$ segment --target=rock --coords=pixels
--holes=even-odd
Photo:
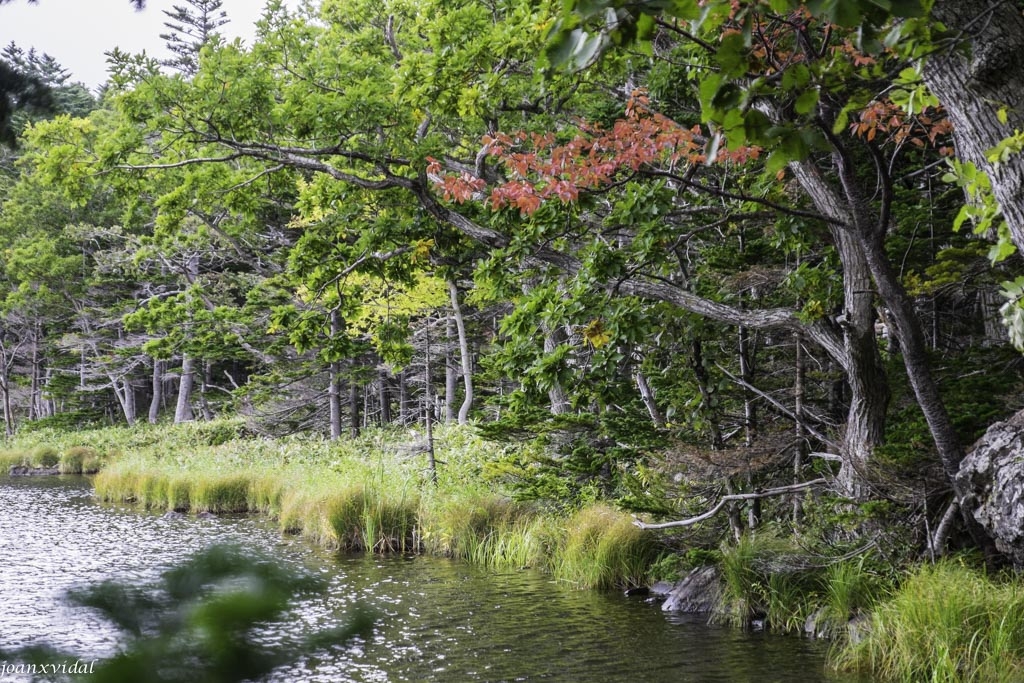
[[[720,591],[719,578],[717,568],[710,566],[696,568],[674,586],[662,606],[662,610],[689,613],[711,613],[716,607],[719,599]]]
[[[829,630],[826,622],[827,608],[822,606],[809,615],[805,621],[803,630],[806,635],[812,638],[827,638],[829,635]]]
[[[197,513],[196,517],[199,519],[212,519],[216,517],[212,512],[205,511]]]
[[[847,637],[850,644],[853,645],[859,644],[863,639],[869,635],[872,621],[870,617],[866,615],[860,615],[850,620],[847,624]]]
[[[27,476],[50,475],[56,475],[61,473],[58,467],[33,467],[22,465],[14,465],[9,468],[8,476]]]
[[[962,504],[989,533],[1000,551],[1006,554],[1017,568],[1024,567],[1024,410],[1007,421],[992,425],[964,459],[957,475],[957,482],[967,490],[967,496]]]
[[[650,587],[650,593],[655,596],[666,597],[672,592],[674,585],[664,581],[659,581]]]

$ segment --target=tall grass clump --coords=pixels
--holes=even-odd
[[[874,608],[866,634],[858,640],[851,639],[833,652],[832,663],[836,668],[870,673],[875,680],[998,683],[1024,680],[1024,592],[1016,582],[998,582],[952,560],[922,567],[909,577],[890,599]]]
[[[530,508],[491,491],[472,490],[433,497],[419,509],[423,548],[430,554],[451,557],[494,569],[515,569],[541,566],[544,562],[554,534],[538,515]]]
[[[250,476],[242,472],[226,473],[204,471],[194,473],[189,492],[190,509],[196,512],[227,513],[249,512]]]
[[[6,474],[9,469],[14,466],[21,466],[27,464],[28,458],[28,452],[18,449],[0,451],[0,475]]]
[[[60,459],[60,454],[53,446],[45,445],[40,445],[35,448],[29,453],[28,462],[32,467],[41,468],[53,468],[58,466]]]
[[[58,466],[61,474],[93,474],[99,471],[101,464],[100,456],[95,449],[87,446],[74,446],[66,449],[60,457]]]
[[[555,577],[583,588],[607,588],[640,585],[645,582],[648,569],[657,558],[658,550],[651,535],[645,533],[634,525],[630,517],[603,504],[595,504],[582,509],[568,520],[564,538],[552,561],[552,569]]]
[[[824,601],[823,612],[817,626],[818,632],[831,636],[845,634],[851,620],[867,615],[874,607],[892,588],[887,579],[869,569],[865,556],[857,559],[840,562],[828,566],[824,572],[822,597]]]
[[[801,631],[808,617],[818,610],[822,597],[823,571],[820,567],[807,566],[799,549],[793,546],[792,541],[774,534],[767,530],[761,533],[744,535],[734,546],[723,546],[719,566],[722,582],[722,588],[714,620],[741,627],[748,627],[755,621],[762,621],[765,627],[780,632]]]

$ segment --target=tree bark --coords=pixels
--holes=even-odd
[[[890,395],[886,376],[874,331],[875,313],[873,300],[874,294],[870,269],[862,247],[856,237],[854,228],[832,227],[831,232],[843,269],[844,310],[840,317],[845,355],[835,359],[844,365],[850,392],[843,451],[844,459],[839,477],[841,486],[847,495],[856,498],[862,494],[861,477],[875,448],[883,442],[886,412]],[[837,224],[852,226],[855,219],[847,202],[837,189],[826,181],[817,167],[810,160],[791,163],[790,168],[819,211],[835,219]]]
[[[944,107],[952,123],[957,155],[964,161],[970,161],[990,178],[993,193],[1001,208],[1013,241],[1020,252],[1024,254],[1024,154],[1017,153],[998,163],[989,162],[986,152],[1024,128],[1024,20],[1018,3],[996,0],[936,0],[931,15],[954,33],[956,41],[927,59],[923,73],[925,82]],[[999,121],[1000,109],[1006,114],[1006,123]]]
[[[459,300],[458,286],[450,279],[448,283],[453,315],[457,329],[464,388],[464,398],[458,413],[458,424],[463,425],[468,424],[468,414],[472,407],[474,396],[472,365],[472,357],[470,353],[464,318]]]
[[[193,420],[194,416],[191,405],[191,398],[194,385],[195,365],[195,361],[189,354],[183,354],[177,401],[174,420],[176,424]]]

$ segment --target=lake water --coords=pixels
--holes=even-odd
[[[0,478],[0,651],[44,642],[75,653],[83,662],[111,655],[118,648],[120,634],[89,609],[69,605],[63,598],[67,590],[112,578],[148,582],[184,556],[215,543],[237,543],[322,574],[330,584],[326,594],[298,602],[284,630],[267,632],[267,641],[285,641],[307,630],[337,625],[357,601],[370,605],[379,614],[373,637],[312,656],[273,677],[279,682],[402,681],[489,681],[735,683],[850,681],[825,674],[826,643],[708,626],[699,618],[668,615],[640,598],[572,589],[534,571],[492,573],[456,562],[426,557],[334,555],[297,539],[282,538],[272,526],[255,518],[165,518],[161,515],[96,503],[87,480],[73,477]],[[19,680],[9,675],[0,682]]]

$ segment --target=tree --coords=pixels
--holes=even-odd
[[[174,5],[172,10],[161,10],[171,20],[164,23],[170,32],[165,34],[160,34],[160,38],[166,41],[167,48],[175,56],[160,63],[181,72],[187,77],[193,76],[198,70],[198,62],[201,49],[211,41],[217,29],[229,22],[226,11],[221,10],[222,0],[187,0],[187,5]]]

